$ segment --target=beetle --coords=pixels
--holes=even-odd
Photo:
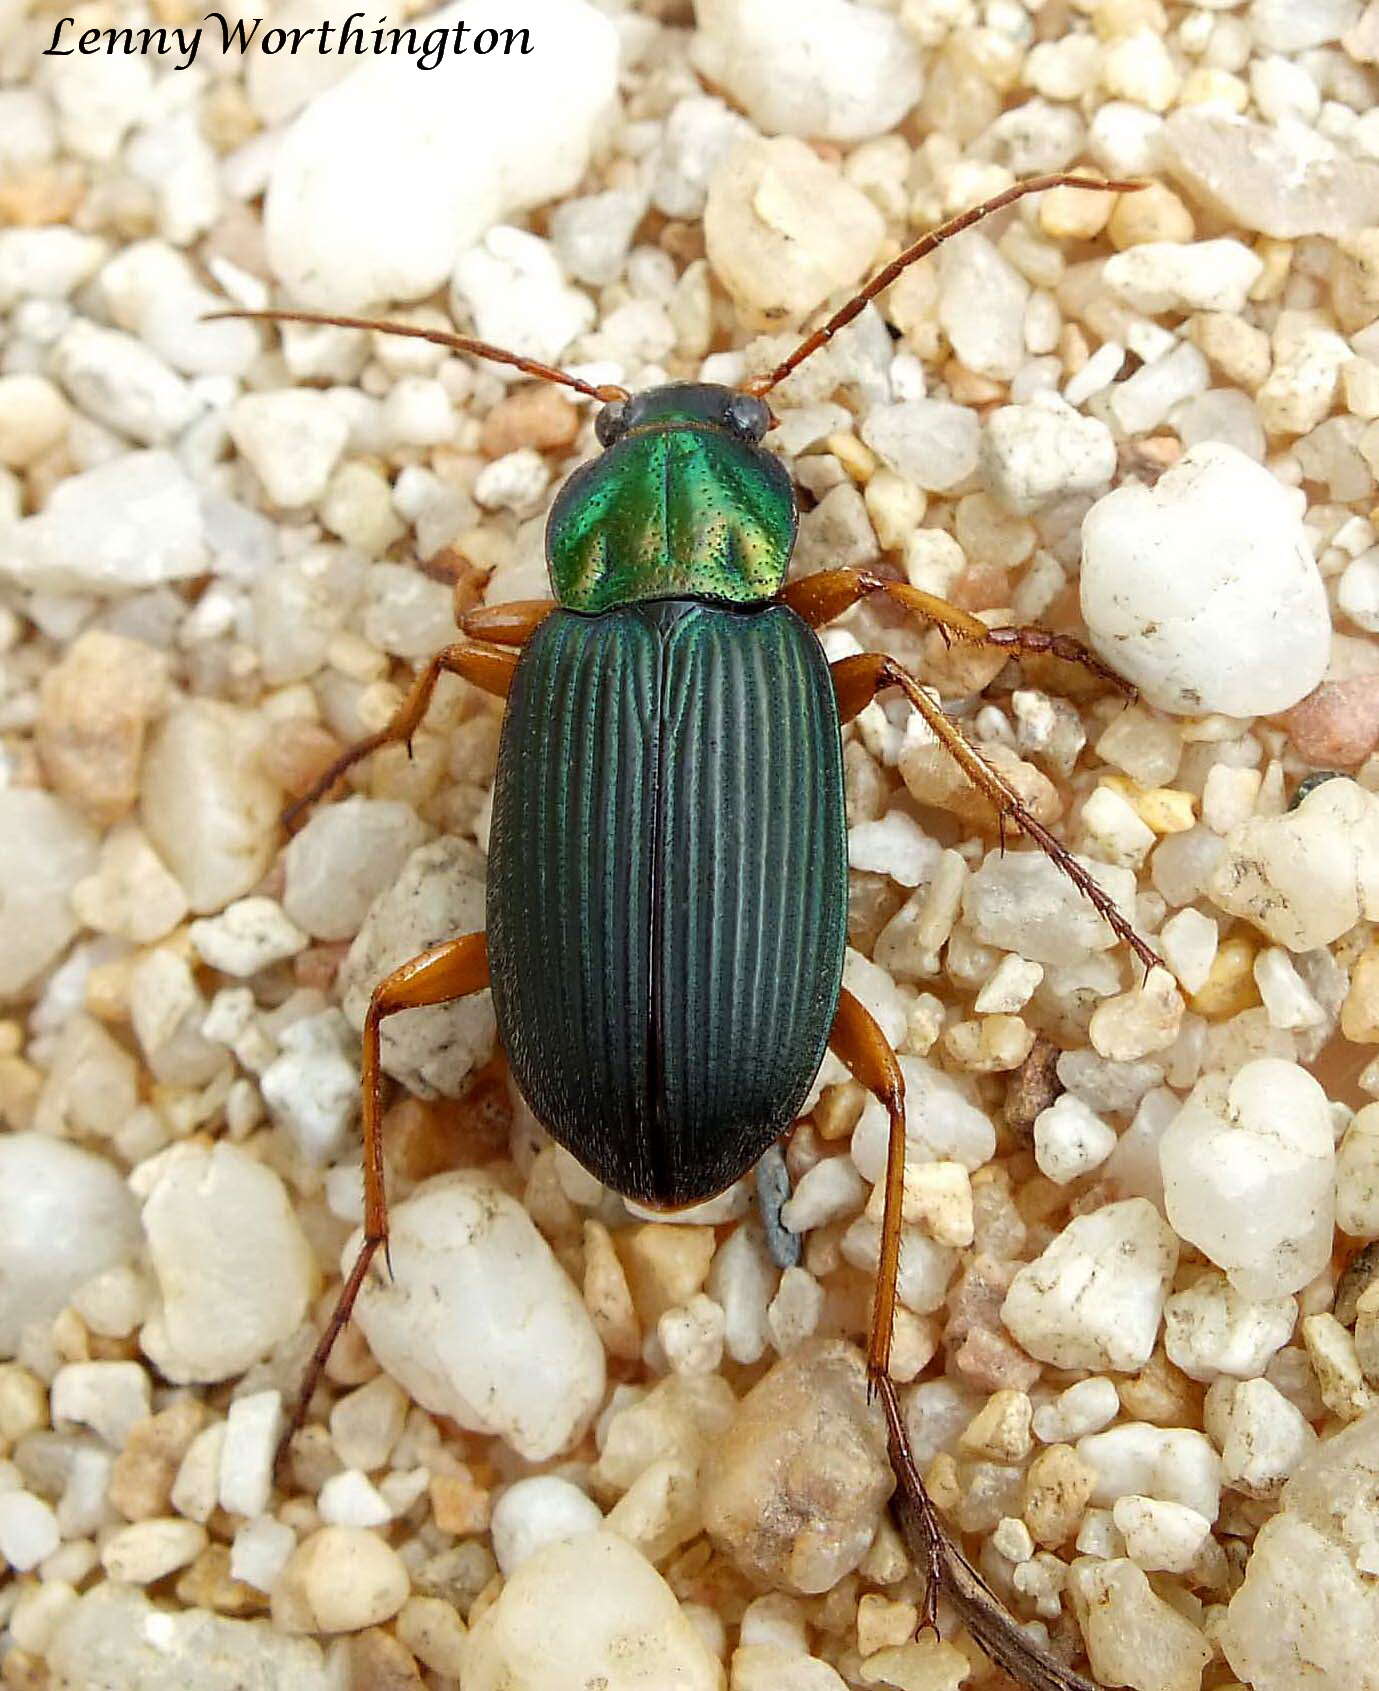
[[[848,885],[841,729],[887,688],[900,690],[1007,823],[1022,830],[1068,874],[1148,968],[1158,960],[1101,889],[907,671],[881,652],[827,660],[815,631],[874,594],[936,626],[946,639],[1014,653],[1051,653],[1124,685],[1079,642],[1034,628],[995,627],[913,586],[854,568],[787,580],[798,516],[789,475],[763,442],[773,419],[765,397],[903,271],[952,235],[1027,194],[1064,184],[1121,193],[1142,185],[1054,175],[1025,181],[930,232],[899,255],[772,371],[740,389],[690,381],[634,395],[466,338],[405,325],[287,310],[224,314],[355,326],[413,336],[505,363],[598,400],[599,455],[568,478],[550,509],[545,546],[554,598],[481,607],[460,619],[463,639],[432,657],[388,726],[343,754],[287,813],[291,823],[373,749],[412,740],[441,674],[453,673],[507,700],[497,764],[484,932],[447,939],[376,984],[363,1029],[364,1241],[307,1372],[283,1445],[291,1438],[386,1232],[379,1030],[388,1016],[490,989],[515,1084],[552,1137],[610,1189],[645,1206],[673,1210],[709,1199],[746,1173],[794,1120],[829,1046],[887,1109],[890,1125],[877,1286],[867,1356],[870,1379],[885,1398],[894,1441],[904,1439],[887,1373],[900,1245],[905,1146],[904,1080],[897,1059],[869,1012],[842,984]]]

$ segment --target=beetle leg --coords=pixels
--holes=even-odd
[[[462,632],[471,639],[485,641],[495,645],[521,647],[556,607],[556,602],[550,599],[513,601],[476,607],[462,615],[459,624]]]
[[[899,687],[971,781],[991,801],[1003,828],[1013,822],[1068,876],[1117,934],[1132,949],[1148,971],[1162,963],[1158,956],[1131,926],[1102,887],[1062,843],[1030,814],[1018,795],[967,739],[939,704],[893,659],[881,653],[863,653],[838,660],[831,667],[842,720],[850,721],[885,687]]]
[[[887,1111],[890,1123],[878,1272],[869,1339],[867,1364],[871,1392],[888,1372],[899,1266],[906,1146],[904,1078],[897,1058],[873,1017],[853,995],[843,988],[829,1038],[830,1046],[861,1085],[878,1097]]]
[[[484,990],[490,982],[485,932],[478,932],[440,943],[386,975],[373,989],[364,1023],[361,1072],[364,1196],[364,1239],[337,1302],[309,1361],[291,1415],[278,1445],[277,1462],[281,1462],[291,1441],[301,1425],[336,1340],[349,1319],[373,1259],[381,1247],[387,1258],[388,1232],[382,1137],[383,1097],[381,1062],[381,1024],[385,1018],[400,1011],[451,1002]]]
[[[1080,667],[1133,699],[1137,691],[1082,643],[1070,636],[1031,626],[990,627],[964,609],[903,582],[888,579],[864,570],[848,568],[822,571],[787,584],[781,600],[813,628],[823,627],[872,593],[879,593],[937,628],[946,644],[963,643],[1029,655],[1050,655]]]
[[[428,708],[441,673],[455,674],[499,697],[506,697],[516,666],[517,654],[467,640],[443,649],[432,658],[416,678],[401,706],[385,727],[348,748],[282,814],[283,825],[290,829],[313,804],[330,792],[352,765],[385,745],[402,742],[409,744]]]

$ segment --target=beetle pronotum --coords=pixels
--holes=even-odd
[[[913,263],[956,233],[1025,195],[1060,185],[1128,192],[1141,185],[1058,175],[1026,180],[944,224],[902,252],[773,370],[739,390],[685,382],[634,396],[465,337],[404,325],[290,310],[224,314],[342,325],[417,337],[506,364],[603,402],[596,429],[604,452],[569,478],[550,510],[546,548],[554,599],[484,606],[460,619],[464,638],[432,657],[389,725],[343,754],[287,813],[290,823],[372,750],[413,736],[442,673],[456,674],[509,701],[498,758],[485,931],[449,939],[386,976],[372,992],[362,1042],[365,1239],[307,1371],[283,1446],[301,1424],[329,1352],[388,1233],[383,1171],[380,1029],[387,1016],[492,989],[499,1030],[519,1089],[556,1140],[618,1194],[667,1209],[702,1202],[740,1178],[790,1125],[830,1044],[856,1078],[881,1099],[891,1120],[879,1262],[867,1361],[886,1413],[904,1520],[930,1573],[928,1624],[940,1585],[995,1656],[1050,1686],[1088,1683],[1034,1650],[939,1527],[910,1454],[888,1367],[901,1233],[905,1142],[904,1081],[896,1057],[869,1013],[841,984],[846,925],[847,851],[840,729],[886,689],[899,689],[975,785],[1068,874],[1147,967],[1158,960],[1097,885],[914,679],[889,655],[862,652],[829,665],[814,631],[869,595],[881,595],[956,640],[1016,653],[1051,653],[1121,685],[1080,643],[1033,628],[991,628],[960,607],[864,569],[832,569],[786,583],[797,517],[787,472],[760,443],[772,420],[764,397]]]

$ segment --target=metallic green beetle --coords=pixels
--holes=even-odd
[[[887,1372],[900,1246],[905,1148],[904,1077],[877,1024],[842,984],[847,912],[847,838],[840,728],[888,687],[899,689],[998,811],[1056,860],[1148,967],[1158,960],[1099,887],[961,734],[931,695],[886,654],[863,653],[829,664],[814,631],[869,594],[882,594],[955,640],[1073,660],[1113,683],[1117,678],[1073,640],[1036,629],[991,628],[968,613],[889,577],[841,568],[787,582],[797,516],[789,476],[761,443],[772,419],[763,397],[911,264],[956,232],[1024,194],[1062,184],[1122,191],[1139,186],[1056,176],[1020,183],[908,247],[771,372],[741,391],[701,384],[666,385],[635,397],[467,338],[410,326],[286,311],[241,314],[342,324],[408,335],[493,359],[604,402],[596,426],[603,453],[569,478],[550,511],[546,549],[555,600],[486,607],[461,619],[466,638],[433,657],[389,726],[344,754],[287,813],[299,814],[366,753],[415,734],[440,674],[452,672],[509,699],[499,753],[489,857],[487,932],[445,940],[376,985],[362,1039],[365,1241],[314,1355],[283,1443],[287,1445],[388,1228],[383,1183],[380,1027],[390,1014],[492,988],[499,1029],[520,1091],[554,1137],[613,1191],[656,1207],[688,1206],[728,1188],[784,1132],[807,1094],[827,1044],[885,1105],[891,1123],[868,1363],[890,1423],[892,1455],[930,1571],[1001,1660],[1033,1659],[1023,1633],[981,1615],[980,1580],[942,1535],[914,1468]],[[1088,1683],[1060,1668],[1059,1686]]]

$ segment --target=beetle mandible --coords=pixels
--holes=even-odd
[[[461,618],[462,639],[431,658],[390,724],[343,754],[286,813],[289,825],[370,751],[412,739],[442,673],[454,674],[508,700],[496,770],[485,931],[449,939],[391,973],[373,989],[362,1038],[365,1240],[307,1370],[281,1449],[291,1440],[388,1228],[383,1169],[380,1027],[390,1015],[492,989],[499,1030],[518,1088],[551,1135],[609,1188],[644,1205],[672,1209],[700,1203],[734,1183],[786,1130],[806,1096],[827,1046],[886,1107],[890,1123],[880,1254],[867,1361],[901,1443],[887,1371],[899,1256],[906,1137],[903,1074],[877,1023],[842,983],[848,887],[841,728],[886,689],[899,689],[999,813],[1053,858],[1148,967],[1158,960],[1094,881],[900,664],[880,652],[827,661],[815,631],[869,595],[881,595],[960,642],[1061,657],[1124,685],[1080,643],[1033,628],[995,627],[915,587],[859,569],[831,569],[786,583],[798,518],[789,474],[761,443],[773,419],[764,397],[909,266],[954,234],[1027,194],[1064,184],[1119,193],[1142,185],[1056,175],[1021,181],[909,246],[770,373],[737,390],[701,383],[670,384],[633,396],[459,335],[289,309],[222,314],[332,324],[406,334],[504,363],[602,402],[595,428],[603,453],[570,476],[550,510],[546,549],[554,599],[485,606]]]

